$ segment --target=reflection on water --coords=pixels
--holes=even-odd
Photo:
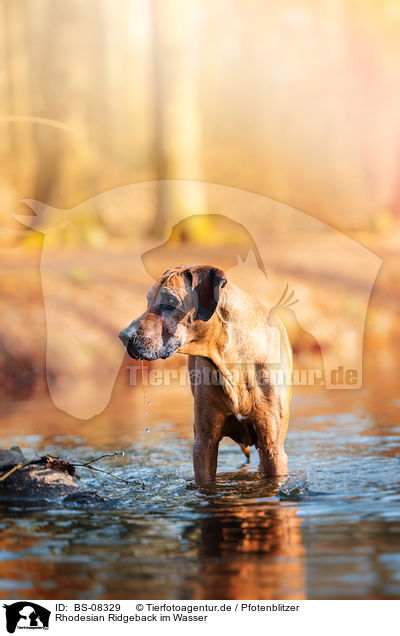
[[[254,492],[258,496],[249,500],[240,498],[235,488],[235,494],[230,497],[212,500],[205,509],[203,516],[186,531],[186,535],[197,540],[199,557],[201,564],[198,583],[194,588],[194,599],[218,598],[233,599],[241,598],[250,599],[295,599],[304,598],[305,573],[304,568],[304,551],[301,540],[300,521],[296,514],[296,506],[283,506],[273,500],[269,501],[267,492]],[[276,489],[270,487],[269,498],[273,498]]]
[[[287,448],[292,474],[290,482],[284,486],[260,477],[254,451],[250,466],[241,466],[242,456],[238,447],[227,441],[221,445],[218,480],[214,487],[199,489],[193,484],[191,458],[191,417],[187,413],[171,423],[167,404],[163,416],[156,406],[146,421],[143,414],[132,431],[112,424],[97,428],[97,442],[92,426],[65,420],[58,426],[28,426],[24,420],[19,436],[2,426],[4,444],[19,443],[29,450],[46,448],[48,452],[79,460],[92,457],[113,446],[126,449],[126,458],[103,463],[105,468],[126,479],[140,478],[145,483],[145,490],[116,482],[105,476],[81,471],[82,481],[102,494],[104,502],[39,507],[2,509],[0,521],[0,598],[156,598],[205,599],[398,598],[400,594],[400,543],[399,422],[400,402],[388,399],[380,410],[367,391],[359,391],[356,399],[353,392],[301,395],[295,399]]]

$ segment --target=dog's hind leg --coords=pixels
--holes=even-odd
[[[286,475],[287,471],[288,460],[284,448],[283,444],[287,428],[287,423],[286,418],[281,418],[270,413],[264,413],[264,417],[261,416],[255,420],[255,425],[257,436],[257,446],[260,457],[260,466],[264,475],[268,477],[274,477]]]

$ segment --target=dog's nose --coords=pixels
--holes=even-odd
[[[119,337],[123,343],[126,348],[128,344],[131,339],[133,334],[132,333],[128,328],[124,328],[119,334]]]

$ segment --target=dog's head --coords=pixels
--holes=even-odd
[[[220,290],[226,285],[227,280],[222,270],[208,265],[180,266],[169,269],[156,282],[147,294],[148,304],[147,310],[138,318],[132,321],[129,326],[122,330],[119,335],[130,356],[135,359],[155,360],[161,358],[168,358],[177,350],[205,336],[205,325],[212,317],[217,307],[220,295]]]

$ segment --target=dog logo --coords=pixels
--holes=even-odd
[[[14,633],[16,629],[48,629],[49,621],[51,612],[47,609],[35,603],[31,602],[20,601],[9,605],[4,604],[3,606],[6,612],[6,626],[7,630],[10,634]]]
[[[107,218],[107,226],[117,236],[145,236],[148,220],[152,216],[161,183],[166,200],[178,202],[168,213],[164,239],[152,237],[148,249],[143,253],[141,243],[129,248],[128,271],[137,272],[143,288],[149,288],[161,274],[160,268],[186,262],[190,253],[192,262],[208,264],[212,253],[212,265],[231,275],[242,266],[249,268],[245,280],[253,280],[251,294],[269,306],[275,303],[274,311],[284,311],[298,333],[322,354],[326,389],[359,389],[362,385],[364,329],[371,292],[382,260],[351,238],[313,217],[293,208],[246,191],[204,182],[202,188],[204,203],[200,212],[189,214],[185,209],[193,207],[184,203],[192,190],[197,191],[200,183],[187,180],[145,182],[119,187],[91,198],[70,209],[58,209],[32,198],[23,201],[36,215],[14,215],[14,219],[43,234],[40,268],[47,336],[46,361],[48,386],[51,398],[57,408],[77,418],[88,419],[101,413],[108,405],[124,353],[116,334],[118,325],[126,324],[131,317],[129,306],[107,307],[101,299],[99,289],[110,290],[116,281],[106,276],[102,258],[86,258],[71,265],[71,257],[61,258],[54,266],[54,247],[64,231],[73,243],[79,243],[87,226],[96,228],[95,237],[102,226],[98,218]],[[60,294],[55,279],[55,271],[59,280],[83,286],[80,294],[70,291]],[[291,231],[298,244],[296,260],[289,260]],[[359,282],[347,263],[355,262],[363,277]],[[270,287],[280,276],[281,280],[275,296],[268,295]],[[84,292],[92,289],[99,298],[98,305],[93,305],[93,294]],[[345,373],[355,374],[356,382],[347,382]],[[70,294],[79,298],[78,304],[70,304]],[[286,295],[276,304],[287,283]],[[326,320],[321,319],[321,307],[327,313]],[[318,288],[317,302],[306,302],[315,296]],[[100,335],[98,341],[93,335],[96,329]],[[100,341],[102,361],[99,365]],[[292,308],[295,299],[300,301]]]

